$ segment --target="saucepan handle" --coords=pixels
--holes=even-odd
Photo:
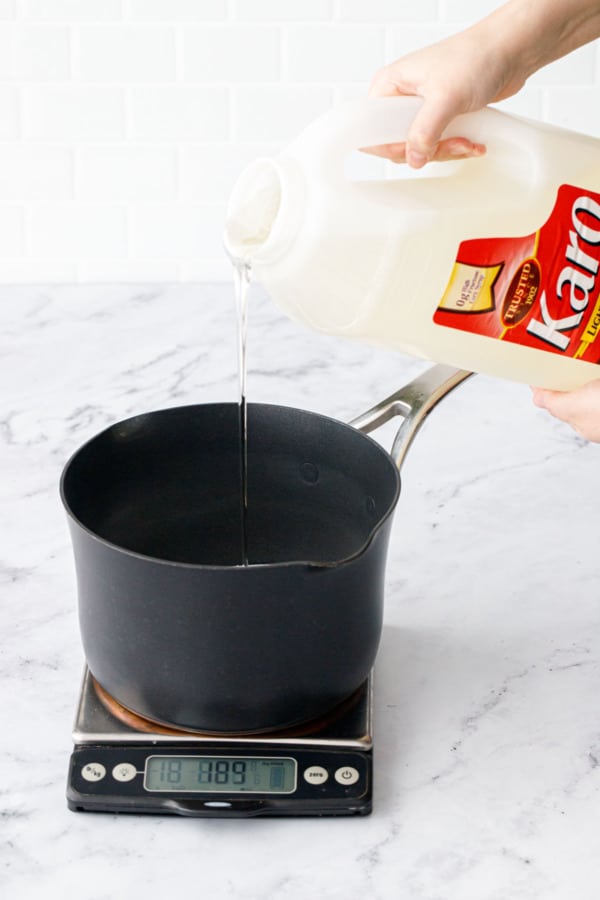
[[[361,415],[352,420],[349,424],[366,434],[376,429],[396,416],[401,416],[403,420],[394,440],[391,455],[399,470],[414,438],[429,413],[444,396],[474,373],[439,364],[426,370],[405,386]]]

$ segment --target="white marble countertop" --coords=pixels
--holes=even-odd
[[[0,289],[1,393],[0,438],[1,500],[0,799],[0,893],[5,898],[77,897],[81,900],[175,896],[292,900],[520,900],[597,900],[600,887],[600,618],[597,538],[600,513],[596,493],[600,451],[531,405],[529,388],[478,376],[464,383],[433,412],[406,460],[388,562],[385,627],[376,669],[374,813],[367,818],[218,820],[72,813],[64,799],[73,718],[83,662],[78,633],[74,571],[65,519],[58,495],[59,472],[70,453],[90,436],[117,419],[161,406],[235,399],[237,383],[232,292],[226,286],[121,287],[4,288]],[[426,366],[422,362],[309,333],[285,319],[255,289],[251,304],[248,399],[281,402],[349,419],[385,396]]]

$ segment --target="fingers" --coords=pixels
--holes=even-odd
[[[361,148],[362,152],[366,153],[387,159],[395,163],[406,163],[406,145],[403,141],[398,143],[394,143]]]
[[[442,134],[459,110],[446,94],[445,96],[426,97],[409,130],[407,142],[407,160],[410,165],[416,168],[421,168],[427,162],[433,159],[438,149]]]
[[[437,153],[439,158],[457,158],[458,154],[452,154],[449,148],[439,150],[439,145],[442,132],[459,110],[446,92],[440,92],[432,97],[426,87],[421,64],[414,65],[414,61],[424,54],[418,54],[385,67],[374,76],[368,95],[377,97],[411,95],[423,97],[423,104],[412,124],[406,142],[369,148],[368,152],[399,162],[407,162],[411,167],[420,168],[427,162],[435,158]]]
[[[414,168],[419,168],[431,161],[442,161],[479,156],[485,154],[485,146],[462,137],[442,139],[443,133],[456,117],[467,110],[468,105],[460,92],[444,90],[425,94],[423,103],[413,121],[408,134],[406,153],[407,162]]]
[[[426,162],[437,161],[447,161],[470,158],[479,157],[485,154],[487,148],[482,144],[473,142],[465,138],[458,137],[442,140],[434,146],[433,152],[424,159],[423,154],[414,151],[411,147],[409,142],[407,152],[407,161],[410,166],[414,168],[421,168]]]
[[[413,168],[420,168],[428,161],[447,161],[484,156],[486,150],[485,146],[471,141],[465,138],[450,138],[441,141],[437,144],[431,157],[423,162],[421,157],[414,155],[409,149],[407,155],[407,143],[403,142],[361,148],[363,152],[388,159],[395,163],[407,163]]]
[[[417,79],[401,78],[401,67],[396,63],[383,69],[375,75],[368,95],[382,97],[388,96],[415,95],[423,97],[423,103],[410,128],[406,142],[401,142],[364,148],[365,152],[385,158],[397,163],[406,162],[411,168],[420,169],[429,161],[446,161],[480,156],[485,153],[484,145],[470,141],[465,138],[451,138],[442,140],[442,134],[452,120],[466,109],[465,101],[459,92],[439,89],[434,92],[419,84]]]

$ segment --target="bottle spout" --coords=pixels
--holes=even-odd
[[[260,249],[268,241],[280,208],[282,188],[280,176],[275,163],[268,159],[258,159],[244,170],[234,186],[227,209],[224,240],[226,249],[231,257],[251,260],[253,253]]]
[[[248,265],[269,261],[281,253],[292,235],[290,228],[299,213],[295,172],[288,171],[288,167],[283,161],[261,157],[249,165],[242,173],[235,184],[229,200],[225,221],[224,242],[226,252],[234,261],[244,260]]]

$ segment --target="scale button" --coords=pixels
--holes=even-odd
[[[137,771],[134,765],[130,763],[124,762],[115,766],[112,771],[112,775],[114,779],[120,782],[128,782],[134,779],[137,773]]]
[[[304,778],[308,783],[318,785],[323,784],[328,780],[329,774],[325,768],[317,765],[313,765],[304,770]]]
[[[345,766],[337,769],[334,776],[337,783],[344,785],[354,785],[359,779],[359,773],[356,768],[349,766]]]
[[[82,766],[81,774],[84,779],[89,782],[96,782],[102,780],[106,774],[106,768],[100,763],[92,762]]]

